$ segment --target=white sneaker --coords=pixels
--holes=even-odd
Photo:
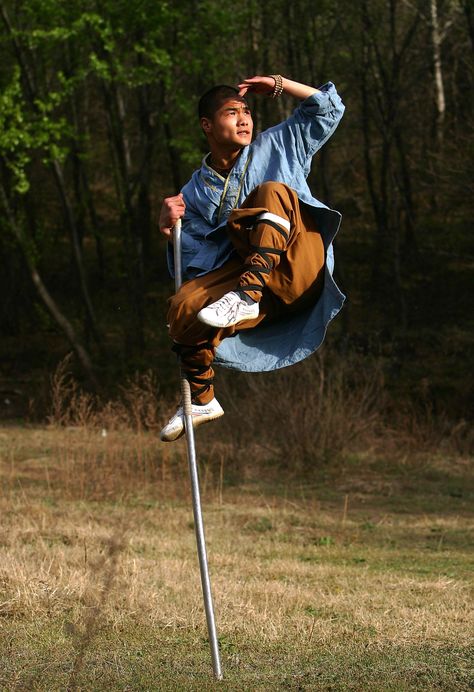
[[[192,414],[193,428],[216,419],[225,414],[217,399],[213,398],[208,404],[202,405],[192,404]],[[170,442],[175,440],[182,436],[185,432],[183,407],[181,405],[174,415],[164,427],[161,431],[160,435],[160,439],[165,442]]]
[[[258,317],[259,313],[259,303],[255,302],[249,305],[241,297],[238,293],[231,291],[226,294],[219,300],[200,310],[197,316],[198,320],[208,325],[215,327],[227,327],[232,326],[240,322]]]

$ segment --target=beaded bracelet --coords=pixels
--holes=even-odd
[[[271,94],[270,93],[271,98],[276,98],[280,96],[283,92],[283,80],[281,75],[269,75],[270,77],[274,79],[275,83],[274,89],[273,90]]]

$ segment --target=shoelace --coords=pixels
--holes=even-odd
[[[215,310],[217,314],[225,313],[228,309],[234,307],[234,311],[239,301],[232,297],[226,295],[215,303]]]

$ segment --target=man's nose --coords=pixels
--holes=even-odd
[[[243,112],[240,112],[238,120],[240,125],[248,124],[249,120],[249,118],[248,114],[242,111]]]

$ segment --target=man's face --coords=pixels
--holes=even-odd
[[[213,119],[201,118],[201,124],[205,133],[209,139],[219,146],[227,148],[243,147],[251,143],[253,130],[253,123],[251,114],[247,103],[243,99],[236,97],[225,101],[215,113]]]

